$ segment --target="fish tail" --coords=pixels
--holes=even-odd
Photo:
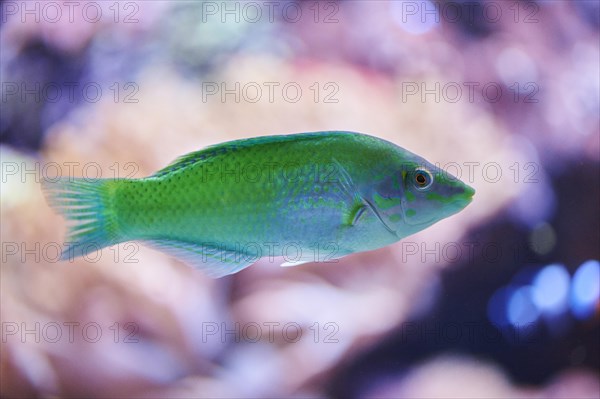
[[[115,213],[112,204],[112,195],[113,189],[118,182],[114,179],[93,179],[64,177],[57,180],[44,179],[41,183],[48,202],[52,207],[66,218],[68,230],[65,246],[61,255],[62,260],[72,259],[75,257],[82,256],[119,242]]]

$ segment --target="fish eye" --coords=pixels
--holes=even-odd
[[[430,187],[433,181],[432,175],[429,171],[422,169],[417,169],[414,174],[414,183],[416,188],[422,190],[427,188]]]

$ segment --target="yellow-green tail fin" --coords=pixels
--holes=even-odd
[[[107,185],[115,180],[111,179],[93,179],[65,177],[55,180],[46,179],[41,183],[46,195],[49,204],[66,218],[69,230],[65,243],[65,247],[61,255],[63,260],[85,255],[111,245],[118,243],[111,202],[110,193]]]

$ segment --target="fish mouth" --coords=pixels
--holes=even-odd
[[[466,201],[467,199],[469,204],[473,199],[474,194],[475,196],[476,191],[475,189],[468,185],[465,185],[464,190],[463,197]]]
[[[475,189],[465,184],[464,188],[462,193],[455,195],[454,199],[448,204],[452,207],[460,210],[464,208],[471,203],[476,192]]]

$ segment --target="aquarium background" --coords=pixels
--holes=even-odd
[[[1,397],[229,397],[438,398],[444,397],[599,398],[600,355],[600,142],[600,3],[596,1],[239,1],[78,1],[5,1],[0,4],[1,142]],[[66,175],[99,178],[148,176],[184,153],[230,139],[321,130],[355,130],[387,139],[424,157],[476,188],[475,200],[464,211],[392,246],[343,258],[337,265],[317,263],[280,269],[281,258],[265,259],[235,275],[214,281],[172,258],[136,243],[124,243],[74,260],[58,261],[67,226],[47,205],[40,188],[40,179]]]

